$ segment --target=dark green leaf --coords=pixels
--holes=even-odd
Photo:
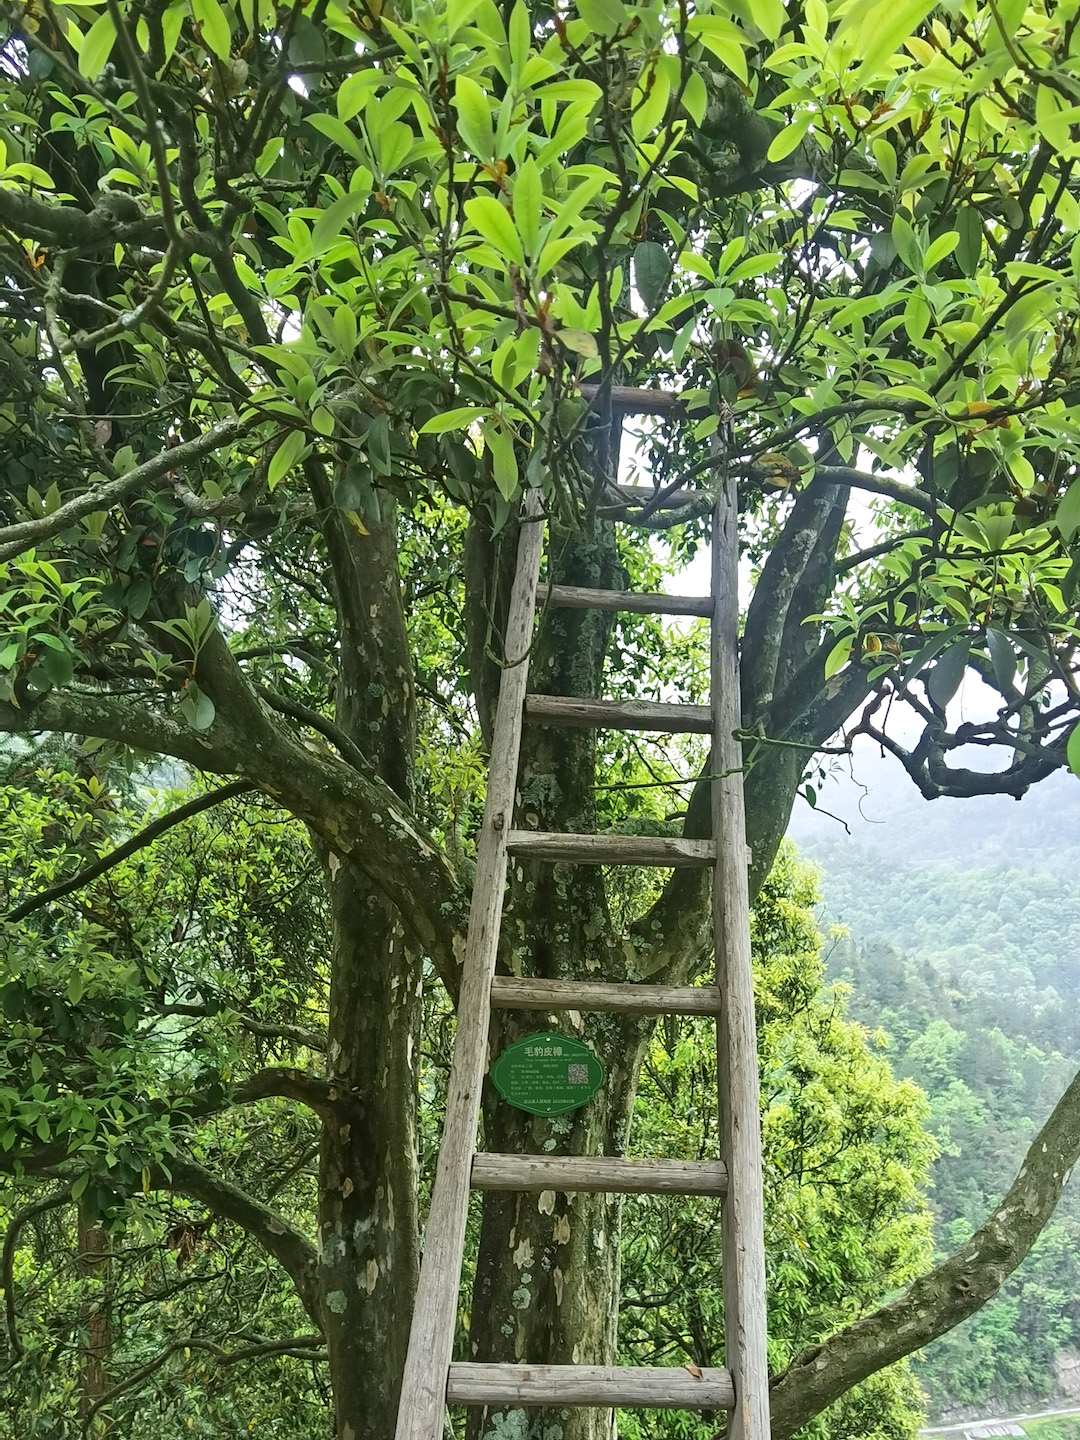
[[[661,244],[651,241],[644,241],[635,248],[633,260],[634,283],[643,304],[651,311],[658,307],[666,292],[671,274],[671,266],[666,252]]]
[[[996,679],[1003,696],[1008,697],[1011,692],[1016,670],[1016,658],[1011,642],[1005,633],[996,629],[988,629],[986,638],[988,650]]]
[[[971,277],[975,275],[980,260],[983,234],[981,213],[972,206],[965,206],[957,213],[956,226],[960,236],[956,253],[960,268],[966,276]]]
[[[926,680],[927,693],[934,704],[944,710],[959,688],[964,676],[969,656],[969,642],[965,640],[951,646],[943,653]]]

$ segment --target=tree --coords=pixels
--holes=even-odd
[[[453,995],[469,893],[469,791],[438,773],[448,750],[468,771],[489,722],[519,494],[541,485],[553,526],[549,573],[561,582],[617,589],[654,565],[641,535],[661,525],[677,557],[698,545],[717,457],[741,479],[746,550],[757,570],[742,655],[748,829],[760,888],[816,754],[847,726],[893,750],[925,795],[1019,794],[1064,763],[1077,712],[1074,645],[1076,238],[1074,5],[959,3],[673,6],[582,0],[575,12],[485,0],[359,5],[107,2],[13,13],[3,53],[4,495],[0,728],[20,736],[62,732],[246,783],[307,826],[330,889],[331,973],[325,1079],[293,1073],[265,1081],[320,1120],[319,1257],[278,1234],[262,1210],[177,1160],[170,1183],[246,1224],[287,1269],[328,1351],[339,1437],[389,1434],[419,1253],[416,1063],[423,986],[436,975]],[[618,1232],[619,1203],[595,1196],[526,1216],[494,1196],[485,1207],[471,1340],[487,1357],[556,1360],[611,1352],[618,1267],[588,1237]],[[991,1226],[909,1296],[795,1360],[776,1384],[777,1435],[789,1434],[852,1384],[968,1314],[1022,1256],[1048,1215],[1078,1146],[1073,1084]],[[511,880],[507,966],[544,975],[685,981],[697,973],[706,910],[700,881],[679,874],[624,926],[603,874],[524,867]],[[537,1125],[487,1097],[488,1144],[618,1150],[625,1143],[648,1025],[594,1017],[585,1032],[606,1063],[610,1083],[566,1128]],[[600,695],[614,654],[628,649],[653,687],[659,634],[590,612],[547,611],[533,651],[533,685],[556,694]],[[525,823],[588,831],[603,812],[595,737],[534,729],[523,752]],[[5,1163],[67,1179],[66,1148],[19,1126]],[[968,666],[1001,696],[992,718],[956,725],[948,706]],[[521,1309],[507,1253],[526,1240],[535,1256],[559,1256],[563,1290],[543,1274]],[[600,1440],[611,1421],[587,1414],[559,1424],[564,1440]],[[628,426],[625,386],[647,387],[654,418]],[[886,725],[900,703],[922,722],[911,750]],[[651,476],[645,500],[616,488],[619,460]],[[678,810],[691,836],[706,824],[701,792]],[[870,496],[875,532],[863,542],[851,496]],[[1005,757],[991,770],[962,763],[971,745]],[[687,753],[673,751],[659,778],[686,780]],[[509,1015],[492,1037],[501,1046],[521,1021]]]

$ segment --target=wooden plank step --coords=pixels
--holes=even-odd
[[[619,864],[681,868],[714,866],[716,858],[716,847],[712,841],[664,837],[580,834],[511,830],[508,839],[508,848],[516,857],[538,859],[553,863]]]
[[[710,707],[635,700],[620,701],[583,699],[545,694],[527,694],[525,700],[525,718],[534,723],[609,729],[638,730],[665,733],[711,733],[712,715]]]
[[[713,612],[713,599],[709,596],[680,596],[604,590],[560,585],[547,586],[543,581],[538,589],[537,603],[555,608],[589,609],[638,614],[656,614],[710,618]]]
[[[722,1195],[728,1192],[728,1170],[722,1161],[657,1160],[607,1156],[555,1156],[480,1152],[473,1156],[471,1185],[474,1190],[537,1192],[548,1190],[576,1193]]]
[[[730,1372],[720,1368],[704,1368],[695,1373],[684,1367],[593,1366],[577,1365],[564,1366],[454,1362],[450,1366],[446,1396],[449,1404],[502,1406],[578,1406],[639,1408],[730,1409],[735,1401]]]
[[[607,398],[612,410],[626,414],[649,415],[669,415],[679,413],[683,410],[683,397],[677,392],[639,387],[609,386],[607,392]],[[592,406],[596,404],[601,393],[600,386],[585,383],[580,386],[580,394]]]
[[[722,1001],[718,987],[685,987],[623,983],[606,983],[497,976],[492,981],[491,1004],[494,1009],[553,1011],[571,1009],[586,1012],[605,1012],[646,1015],[670,1014],[692,1016],[705,1016],[718,1014]]]

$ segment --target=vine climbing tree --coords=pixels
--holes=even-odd
[[[1,1163],[19,1182],[94,1196],[108,1214],[162,1187],[240,1225],[290,1276],[311,1333],[292,1348],[325,1347],[338,1440],[391,1434],[419,1252],[418,1061],[424,988],[455,992],[469,892],[471,839],[520,494],[539,486],[554,525],[549,572],[563,584],[647,588],[698,546],[718,462],[739,478],[746,554],[755,574],[742,648],[747,814],[755,890],[768,874],[799,790],[813,794],[817,755],[866,734],[893,753],[926,797],[1024,792],[1080,751],[1075,620],[1079,557],[1077,4],[999,0],[703,0],[681,3],[272,0],[4,4],[0,197],[1,729],[14,737],[75,736],[86,766],[145,755],[246,789],[304,825],[326,885],[326,1035],[276,1035],[326,1064],[267,1066],[243,1086],[199,1070],[185,1107],[150,1104],[122,1174],[109,1125],[75,1125],[63,1055],[77,1040],[92,1071],[129,1010],[108,1004],[86,1033],[61,1035],[55,976],[31,943],[4,999],[27,1094],[4,1102]],[[618,1201],[585,1195],[541,1207],[487,1197],[469,1342],[486,1359],[604,1359],[616,1336]],[[963,1250],[892,1303],[798,1354],[775,1382],[776,1436],[790,1435],[849,1388],[971,1313],[1027,1252],[1080,1149],[1080,1107],[1073,1084],[1001,1207]],[[599,872],[521,867],[510,879],[508,968],[549,977],[686,982],[699,972],[708,909],[692,875],[625,896]],[[537,727],[523,752],[522,822],[546,830],[706,826],[691,750],[619,748]],[[650,620],[545,612],[533,655],[533,685],[557,695],[696,693],[702,672],[693,634],[665,638]],[[191,1153],[191,1116],[270,1097],[299,1108],[318,1129],[317,1240]],[[618,1151],[626,1141],[649,1024],[597,1016],[583,1030],[609,1075],[598,1098],[561,1128],[486,1101],[488,1145]],[[598,1440],[613,1433],[609,1415],[529,1420],[523,1435]],[[978,719],[957,723],[953,699],[968,672],[992,695]],[[155,1004],[205,1010],[207,996],[160,982]],[[506,1435],[505,1417],[474,1415],[470,1436]],[[47,903],[8,918],[36,935]],[[913,746],[895,737],[899,709],[918,722]],[[493,1041],[514,1039],[521,1017],[507,1016]]]

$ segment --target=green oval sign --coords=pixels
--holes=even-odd
[[[555,1116],[575,1109],[587,1103],[603,1085],[604,1070],[601,1062],[586,1045],[577,1040],[551,1032],[540,1032],[521,1039],[510,1046],[498,1057],[491,1070],[491,1078],[500,1095],[512,1106],[538,1116]]]

